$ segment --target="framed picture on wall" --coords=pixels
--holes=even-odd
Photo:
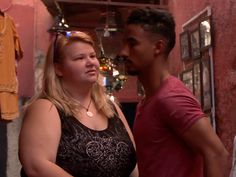
[[[189,32],[187,31],[180,33],[180,42],[181,58],[182,60],[186,60],[190,59],[191,55],[190,54],[190,45]]]
[[[188,70],[183,71],[181,75],[181,79],[185,86],[193,93],[193,71],[192,69],[188,69]]]
[[[214,130],[216,130],[215,123],[215,121],[211,112],[212,111],[209,111],[205,113],[206,118],[207,117],[211,124]]]
[[[211,78],[210,61],[210,57],[205,57],[202,61],[202,80],[201,78],[202,82],[202,96],[203,94],[202,101],[204,111],[207,110],[211,109],[211,95],[212,97],[211,88]]]
[[[210,47],[212,42],[211,29],[211,21],[209,16],[207,17],[206,17],[201,21],[199,26],[200,32],[200,42],[201,50],[202,50],[206,49]]]
[[[200,57],[201,56],[200,45],[200,37],[199,28],[196,28],[196,29],[190,32],[190,37],[191,51],[191,55],[193,59],[196,59]]]
[[[202,93],[201,89],[202,91],[201,80],[201,65],[200,60],[199,62],[195,62],[193,65],[193,92],[195,96],[198,100],[201,105],[202,103]]]

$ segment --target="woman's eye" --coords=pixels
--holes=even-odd
[[[83,60],[85,58],[83,57],[75,57],[74,60]]]

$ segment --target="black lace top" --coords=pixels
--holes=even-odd
[[[121,120],[116,115],[112,118],[108,119],[108,125],[107,129],[100,131],[90,129],[82,124],[75,118],[71,116],[67,118],[63,113],[59,111],[62,127],[62,131],[61,138],[58,149],[56,163],[57,164],[69,173],[75,177],[128,177],[134,168],[136,163],[135,152],[133,145],[125,128]],[[97,119],[94,116],[93,119]]]

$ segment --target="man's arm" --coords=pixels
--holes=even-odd
[[[230,168],[228,154],[224,146],[218,137],[215,133],[209,121],[206,117],[200,119],[195,123],[185,132],[183,136],[186,142],[192,147],[203,155],[204,161],[204,167],[206,175],[206,177],[228,177],[229,175],[229,170]]]

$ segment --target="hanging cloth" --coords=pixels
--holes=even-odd
[[[13,19],[8,15],[5,13],[2,15],[0,15],[0,105],[1,119],[10,120],[17,118],[19,116],[18,103],[18,99],[17,95],[18,93],[18,82],[16,74],[16,60],[20,60],[23,56],[23,52],[21,48],[20,43],[19,37],[16,30]]]
[[[230,177],[236,177],[236,135],[234,139],[233,149],[232,164],[231,172],[230,173]]]

